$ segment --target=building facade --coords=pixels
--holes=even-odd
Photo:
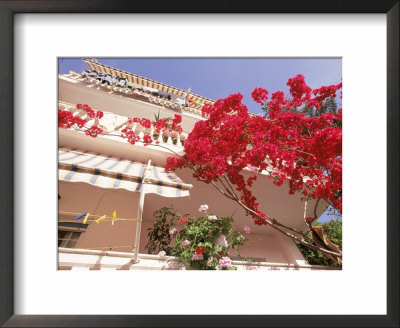
[[[154,224],[153,212],[165,206],[172,207],[182,214],[197,215],[199,206],[207,203],[211,212],[220,217],[233,215],[235,228],[242,231],[245,224],[251,227],[252,232],[247,236],[250,244],[239,249],[242,256],[254,258],[255,262],[248,263],[234,260],[233,264],[240,270],[260,270],[293,269],[300,270],[321,269],[320,267],[308,265],[292,240],[280,234],[267,226],[255,226],[252,221],[239,206],[208,185],[194,179],[190,170],[179,170],[174,174],[164,171],[167,158],[184,152],[184,141],[198,120],[202,120],[201,107],[206,103],[214,103],[211,99],[127,72],[101,64],[94,60],[84,60],[89,68],[80,74],[73,72],[58,76],[59,108],[77,115],[86,115],[75,106],[83,103],[105,114],[97,122],[107,134],[91,138],[78,129],[59,129],[59,203],[58,224],[59,270],[124,270],[147,269],[185,269],[176,258],[147,254],[148,229]],[[313,201],[306,206],[300,195],[289,195],[286,186],[276,187],[267,176],[257,179],[253,189],[261,205],[260,209],[279,219],[284,224],[300,230],[306,230],[303,215],[311,216],[314,210]],[[118,136],[119,131],[125,126],[128,119],[134,117],[154,120],[155,116],[162,118],[173,117],[175,113],[181,115],[182,136],[177,138],[163,130],[158,137],[159,144],[154,145],[137,142],[133,145]],[[154,137],[155,129],[143,127],[139,122],[133,122],[130,127],[140,135],[148,134]],[[321,215],[327,207],[321,203],[317,208],[317,214]]]

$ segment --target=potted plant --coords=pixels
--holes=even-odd
[[[178,133],[176,131],[172,131],[171,136],[172,142],[175,146],[177,143],[178,137]]]
[[[207,214],[208,209],[208,205],[202,205],[199,210],[202,216],[198,217],[192,217],[180,215],[169,207],[170,224],[167,220],[163,221],[163,228],[160,230],[160,223],[156,221],[155,225],[150,230],[149,237],[152,238],[147,245],[162,245],[162,247],[146,247],[156,253],[161,250],[165,251],[166,255],[170,255],[178,257],[180,262],[184,264],[187,269],[210,270],[233,270],[237,269],[233,264],[229,256],[231,250],[244,260],[249,260],[241,257],[238,251],[238,247],[244,244],[248,239],[235,229],[232,217],[218,217],[214,215]]]
[[[172,208],[168,207],[164,207],[154,212],[153,216],[155,220],[153,227],[148,229],[148,236],[149,240],[145,247],[150,254],[157,254],[164,251],[166,255],[171,255],[171,249],[170,245],[172,240],[172,236],[169,232],[172,228],[174,224],[180,217]]]

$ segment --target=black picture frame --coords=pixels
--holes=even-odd
[[[2,66],[0,77],[0,101],[1,107],[0,131],[1,135],[0,142],[2,153],[0,157],[0,206],[3,215],[0,221],[0,324],[6,327],[141,327],[159,326],[192,327],[204,326],[259,327],[399,327],[399,202],[399,51],[399,0],[274,0],[270,1],[252,0],[204,0],[200,1],[166,0],[138,1],[110,0],[77,1],[73,0],[0,1],[0,62]],[[120,315],[116,316],[106,315],[14,315],[13,278],[13,213],[14,199],[13,176],[19,172],[14,171],[13,150],[13,85],[17,85],[13,79],[13,28],[14,14],[19,13],[129,13],[137,13],[386,13],[387,19],[387,202],[387,315],[348,315],[344,316],[338,315],[283,316],[277,315],[226,316],[222,315],[213,316],[212,320],[207,316],[174,315],[170,316]]]

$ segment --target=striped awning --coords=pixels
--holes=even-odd
[[[94,153],[75,149],[60,147],[59,152],[58,166],[59,172],[59,180],[71,182],[84,182],[98,187],[105,188],[116,189],[120,188],[139,193],[142,187],[144,193],[154,193],[166,197],[182,197],[189,196],[189,190],[193,185],[186,184],[174,173],[166,172],[164,168],[155,166],[147,167],[146,163],[135,162],[98,153]]]
[[[139,86],[152,88],[172,94],[180,96],[186,95],[187,91],[152,80],[135,74],[124,71],[87,59],[82,60],[88,65],[89,69],[94,71],[101,72],[112,75],[117,76],[121,78],[127,79],[128,83],[132,83]],[[203,103],[207,103],[211,104],[214,103],[214,100],[190,92],[190,97]],[[196,108],[200,109],[202,106],[195,105]]]

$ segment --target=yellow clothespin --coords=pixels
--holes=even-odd
[[[113,218],[115,222],[116,220],[117,222],[117,215],[115,209],[112,215]]]
[[[83,224],[86,224],[87,220],[90,215],[89,211],[85,216],[83,222]]]
[[[106,220],[106,217],[108,216],[104,215],[97,220],[94,222],[98,223],[104,220],[105,218]]]

